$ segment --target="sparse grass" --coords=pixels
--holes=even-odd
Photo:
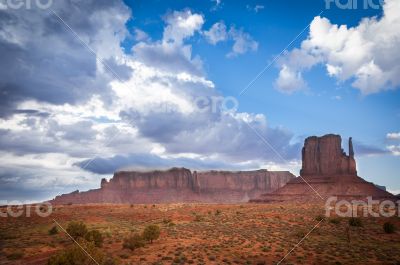
[[[58,230],[56,226],[54,226],[48,231],[49,235],[53,235],[58,234]]]
[[[195,204],[175,205],[165,205],[157,204],[154,210],[150,203],[146,211],[143,205],[127,206],[80,206],[76,205],[72,207],[60,206],[54,218],[65,224],[72,220],[83,220],[89,231],[95,229],[104,235],[105,240],[99,249],[102,254],[122,260],[121,265],[142,264],[257,264],[263,261],[267,264],[276,264],[312,227],[322,208],[311,205],[269,204],[227,205],[199,205]],[[365,229],[357,229],[347,224],[350,218],[327,218],[326,224],[322,224],[316,229],[299,245],[297,250],[285,259],[285,264],[347,264],[396,264],[400,259],[400,245],[395,243],[400,241],[400,233],[395,233],[383,237],[383,223],[388,221],[377,218],[361,218]],[[0,239],[5,249],[0,257],[0,264],[9,262],[7,255],[18,249],[24,250],[24,259],[35,261],[36,257],[42,257],[55,249],[67,249],[73,243],[63,232],[55,236],[48,235],[49,223],[43,219],[13,219],[13,223],[0,219]],[[161,230],[160,239],[148,244],[142,239],[144,246],[134,247],[134,251],[123,249],[126,237],[135,234],[141,236],[146,227],[152,224],[158,224]],[[389,221],[396,226],[400,225],[400,218],[393,218]],[[347,240],[346,229],[349,230],[350,241]]]
[[[337,225],[341,223],[341,219],[337,217],[335,218],[330,218],[329,221],[331,223]]]
[[[74,221],[69,223],[66,230],[69,235],[76,240],[77,239],[85,236],[88,231],[86,225],[82,222],[76,222]]]
[[[322,215],[317,215],[315,218],[315,220],[319,222],[324,220],[325,217]]]
[[[361,218],[357,217],[351,217],[348,222],[350,226],[357,227],[363,227],[363,224]]]
[[[145,245],[145,241],[141,234],[134,234],[124,239],[123,244],[123,248],[129,249],[133,251],[133,250],[144,247]]]
[[[396,230],[396,228],[394,224],[390,222],[385,222],[383,226],[383,229],[385,233],[390,234],[394,233]]]
[[[7,259],[12,260],[17,260],[21,259],[24,255],[25,254],[21,251],[17,251],[13,252],[7,255]]]

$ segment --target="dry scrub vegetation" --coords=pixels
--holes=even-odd
[[[396,228],[400,226],[400,218],[361,218],[356,221],[339,217],[324,218],[323,205],[266,204],[217,205],[195,204],[171,204],[167,205],[76,205],[56,206],[52,215],[48,218],[31,217],[11,218],[0,218],[0,264],[18,264],[31,265],[48,264],[55,265],[60,264],[72,256],[79,259],[78,264],[94,264],[59,227],[55,226],[54,219],[73,233],[77,241],[86,248],[101,265],[166,264],[275,264],[321,220],[320,226],[313,231],[281,264],[400,264],[400,235]]]

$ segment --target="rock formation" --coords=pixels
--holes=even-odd
[[[349,139],[349,155],[346,154],[341,147],[341,136],[330,134],[320,137],[313,136],[306,139],[302,151],[302,168],[300,172],[300,177],[293,179],[281,188],[269,194],[267,193],[257,198],[250,201],[255,202],[286,201],[288,200],[297,201],[311,201],[325,200],[331,196],[335,196],[339,199],[352,199],[363,200],[370,196],[374,199],[394,199],[393,195],[386,191],[376,187],[373,183],[368,182],[357,176],[356,163],[354,157],[352,138]]]
[[[320,175],[324,176],[335,175],[357,175],[356,166],[352,142],[352,138],[349,139],[349,156],[347,156],[341,146],[341,138],[337,135],[326,135],[322,137],[313,136],[306,139],[302,152],[302,168],[300,172],[300,176],[316,176]]]
[[[81,203],[161,203],[184,202],[230,203],[243,202],[259,196],[264,193],[273,191],[281,187],[296,176],[287,171],[273,171],[263,170],[230,172],[232,171],[217,171],[193,172],[185,168],[174,168],[164,171],[152,171],[148,172],[128,171],[116,172],[111,180],[101,179],[101,188],[84,192],[77,191],[56,197],[52,202],[56,204]]]

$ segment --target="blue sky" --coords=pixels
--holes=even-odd
[[[397,0],[386,0],[383,6],[362,8],[364,1],[358,0],[356,9],[344,9],[332,0],[328,9],[326,2],[318,0],[258,1],[92,1],[56,1],[48,11],[38,8],[16,10],[8,8],[0,8],[0,53],[3,59],[0,87],[3,95],[0,110],[0,143],[1,147],[0,181],[3,191],[0,199],[36,200],[50,198],[58,193],[99,187],[101,177],[111,177],[113,171],[121,169],[145,169],[176,166],[184,166],[196,169],[287,169],[297,174],[300,167],[300,150],[306,136],[333,133],[342,135],[344,148],[349,136],[353,137],[360,176],[400,194],[399,176],[400,142],[400,68],[397,48],[400,44],[400,6]],[[225,110],[218,103],[213,110],[207,108],[214,98],[235,100],[238,108]],[[242,93],[243,89],[268,65],[270,65],[255,82]],[[206,112],[198,108],[198,101],[206,100]],[[263,143],[263,138],[272,144],[279,155]]]
[[[162,36],[163,28],[160,23],[163,16],[172,10],[182,10],[188,8],[193,11],[203,14],[206,19],[203,27],[208,28],[215,23],[222,21],[227,25],[235,25],[244,29],[259,43],[257,52],[230,59],[225,58],[230,48],[229,42],[212,47],[200,36],[194,37],[192,41],[194,54],[198,54],[204,59],[207,75],[224,95],[238,96],[241,111],[265,114],[272,125],[285,127],[300,137],[311,135],[321,135],[332,132],[340,134],[346,138],[350,136],[362,143],[384,149],[387,143],[385,134],[399,130],[400,112],[400,90],[388,91],[366,96],[351,87],[351,80],[341,83],[327,75],[322,64],[305,75],[309,86],[307,93],[296,93],[289,96],[274,89],[274,81],[280,70],[272,66],[240,97],[239,94],[273,58],[281,52],[318,14],[329,19],[332,23],[352,27],[357,26],[362,19],[368,17],[381,17],[383,12],[381,4],[378,9],[371,8],[342,9],[332,3],[332,9],[326,9],[326,2],[321,0],[303,1],[224,1],[216,8],[216,2],[209,1],[177,1],[173,3],[166,1],[125,1],[132,8],[134,17],[128,24],[129,28],[140,28],[156,40]],[[360,174],[374,181],[398,188],[398,169],[399,159],[389,154],[369,157],[361,157],[359,163]],[[288,48],[298,47],[308,34],[308,29]],[[357,1],[358,6],[362,7],[365,1]],[[257,12],[253,9],[257,6],[263,7]],[[129,48],[132,43],[127,42],[125,47]],[[379,176],[380,169],[383,174]]]

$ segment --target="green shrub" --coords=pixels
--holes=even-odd
[[[71,245],[70,247],[58,253],[50,258],[47,264],[50,265],[76,265],[80,264],[85,265],[93,264],[97,263],[101,265],[118,265],[117,261],[112,258],[106,256],[106,254],[99,249],[95,247],[94,242],[88,242],[82,239],[78,239],[79,246],[76,244]],[[82,248],[86,250],[84,252]],[[96,262],[91,259],[93,258]],[[89,252],[90,256],[87,254]]]
[[[195,214],[195,218],[194,221],[196,222],[200,222],[204,220],[202,216],[198,214]]]
[[[127,238],[125,238],[123,244],[123,248],[134,250],[145,246],[145,241],[143,237],[139,234],[136,233]]]
[[[56,226],[54,226],[48,231],[49,235],[54,235],[58,233],[58,230]]]
[[[339,224],[341,222],[340,218],[331,218],[329,221],[330,223],[335,224]]]
[[[69,235],[76,240],[77,239],[81,237],[83,238],[86,234],[88,231],[86,225],[82,222],[74,222],[74,221],[69,223],[67,228],[66,230]]]
[[[361,227],[363,226],[362,221],[360,218],[356,217],[351,217],[349,220],[349,225],[352,226],[357,227]]]
[[[20,251],[15,251],[17,252],[13,252],[7,255],[7,259],[12,260],[17,260],[21,259],[24,255],[24,253]]]
[[[385,222],[383,226],[383,228],[385,232],[386,233],[390,234],[395,232],[396,228],[394,224],[390,222]]]
[[[319,215],[315,217],[315,220],[319,222],[323,220],[324,220],[324,216],[323,215]]]
[[[155,240],[159,238],[160,234],[160,227],[157,225],[148,225],[143,232],[143,238],[151,243]]]
[[[97,230],[92,230],[85,234],[85,239],[90,242],[92,242],[94,243],[96,247],[102,247],[103,241],[103,237],[101,233]]]

